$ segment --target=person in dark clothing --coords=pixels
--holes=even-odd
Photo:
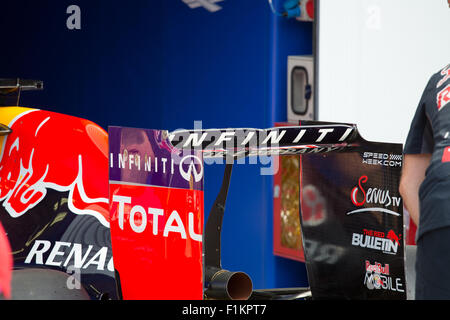
[[[416,299],[450,299],[450,279],[447,275],[447,271],[450,264],[450,64],[431,76],[423,93],[413,119],[404,148],[404,160],[400,185],[400,190],[405,206],[418,228],[416,235],[417,250],[416,265]]]

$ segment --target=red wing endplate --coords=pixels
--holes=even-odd
[[[202,239],[203,227],[203,161],[200,154],[190,153],[181,154],[171,146],[164,131],[116,127],[109,127],[110,159],[110,199],[111,233],[116,276],[123,299],[203,299]]]

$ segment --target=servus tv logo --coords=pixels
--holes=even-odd
[[[351,192],[351,200],[354,205],[358,207],[362,207],[366,205],[375,205],[374,207],[370,207],[358,209],[352,211],[347,213],[347,215],[364,212],[383,212],[392,215],[397,216],[401,215],[397,212],[387,209],[388,207],[392,207],[396,208],[400,207],[401,202],[401,198],[397,196],[393,196],[390,194],[390,190],[381,188],[373,187],[368,188],[364,185],[368,182],[368,177],[365,175],[360,177],[358,181],[358,185],[353,188]]]

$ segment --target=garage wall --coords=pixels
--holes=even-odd
[[[90,119],[107,129],[107,125],[114,125],[161,129],[194,128],[194,121],[201,121],[202,128],[247,127],[265,128],[273,126],[274,122],[286,120],[286,77],[287,55],[312,54],[312,23],[288,21],[273,15],[266,1],[255,0],[247,1],[228,0],[215,3],[222,8],[214,13],[201,7],[192,9],[180,0],[122,1],[31,1],[17,0],[4,3],[0,12],[0,29],[2,33],[2,49],[0,53],[0,77],[17,77],[41,79],[45,84],[45,91],[25,93],[22,105],[33,106]],[[235,165],[228,199],[222,236],[222,261],[224,269],[245,271],[252,277],[255,288],[305,286],[307,282],[304,264],[274,256],[272,252],[272,176],[261,176],[260,170],[268,164],[246,164]],[[205,172],[205,211],[209,210],[220,187],[224,166],[215,164],[207,166]],[[81,30],[69,30],[66,26],[67,6],[77,4],[81,10]]]

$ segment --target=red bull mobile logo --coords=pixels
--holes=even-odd
[[[105,227],[109,227],[108,178],[108,137],[106,132],[91,121],[56,113],[33,109],[17,108],[10,109],[25,110],[11,120],[8,126],[13,130],[3,142],[0,158],[0,201],[11,217],[19,217],[40,203],[45,198],[48,188],[61,192],[69,192],[68,207],[75,214],[95,216]]]
[[[404,285],[401,278],[393,276],[389,269],[389,264],[385,264],[384,266],[380,263],[376,262],[372,265],[370,261],[366,260],[365,263],[365,269],[366,271],[364,279],[364,284],[368,289],[373,290],[385,290],[401,292],[405,292]]]

